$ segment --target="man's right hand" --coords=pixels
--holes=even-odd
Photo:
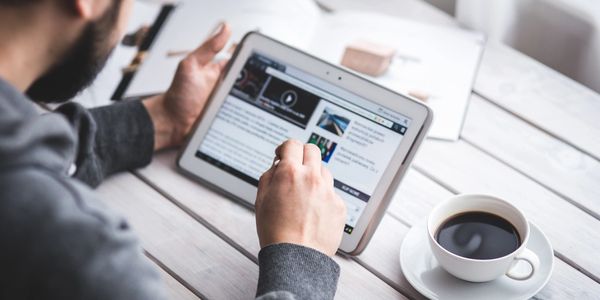
[[[294,140],[288,140],[276,149],[276,160],[272,167],[262,175],[259,181],[256,205],[256,211],[257,229],[261,248],[272,244],[287,243],[297,244],[315,249],[330,256],[334,255],[341,242],[346,216],[346,207],[342,199],[334,192],[333,177],[327,169],[321,164],[321,152],[317,146],[310,144],[304,144]]]

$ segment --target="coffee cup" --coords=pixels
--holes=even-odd
[[[428,216],[427,225],[428,240],[433,254],[443,269],[457,278],[472,282],[487,282],[505,275],[514,280],[526,280],[532,277],[539,268],[539,259],[537,255],[526,247],[530,234],[530,226],[523,213],[513,205],[497,197],[485,195],[466,194],[453,197],[436,205]],[[525,261],[530,267],[528,273],[517,267],[519,261]]]

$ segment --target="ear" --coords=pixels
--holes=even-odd
[[[77,16],[87,20],[94,19],[98,15],[99,15],[98,11],[102,5],[99,4],[107,1],[89,0],[69,0]]]

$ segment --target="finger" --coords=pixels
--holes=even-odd
[[[274,161],[280,159],[279,154],[281,150],[280,148],[282,147],[283,143],[281,145],[277,146],[274,153],[275,153],[275,157]]]
[[[319,168],[318,170],[320,169],[321,165],[321,149],[317,146],[314,144],[305,144],[304,147],[303,165],[308,166],[315,168]]]
[[[276,155],[282,162],[286,162],[301,165],[303,161],[303,156],[304,148],[303,144],[296,140],[291,139],[285,142],[280,146],[276,150]]]
[[[209,38],[199,47],[195,50],[189,54],[189,57],[193,57],[199,64],[204,65],[208,64],[214,59],[215,55],[223,49],[229,39],[231,35],[231,31],[229,25],[226,23],[221,23],[217,30],[215,34]]]
[[[206,75],[210,75],[209,77],[214,79],[215,81],[219,79],[220,79],[221,76],[223,72],[223,68],[219,62],[210,63],[201,68],[204,70]]]
[[[229,62],[229,60],[227,59],[223,59],[225,60],[221,60],[216,63],[217,64],[220,71],[223,72],[227,66],[227,65]]]

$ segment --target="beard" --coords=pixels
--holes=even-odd
[[[27,89],[26,93],[34,102],[51,103],[61,103],[70,100],[82,90],[89,86],[103,68],[114,48],[114,45],[110,45],[110,37],[114,30],[119,13],[120,1],[116,0],[98,20],[92,22],[85,27],[82,33],[73,46],[59,62],[54,65],[40,77]]]

